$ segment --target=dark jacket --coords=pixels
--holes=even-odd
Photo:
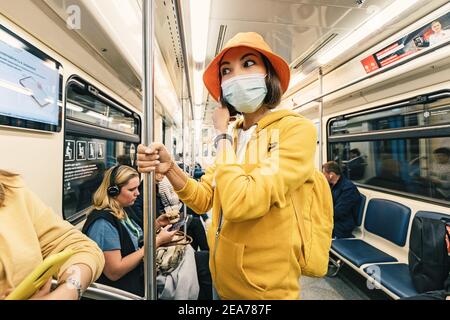
[[[361,201],[361,196],[356,186],[349,180],[343,176],[341,176],[337,183],[332,188],[332,192],[334,211],[334,224],[333,237],[340,238],[347,238],[352,237],[352,232],[356,225],[357,212]]]
[[[121,255],[124,257],[136,251],[135,248],[127,230],[118,219],[107,210],[95,210],[89,214],[85,224],[83,227],[82,231],[85,235],[93,223],[99,219],[105,219],[118,230],[121,247]],[[112,281],[106,277],[104,272],[96,282],[103,284],[133,293],[140,296],[144,296],[144,276],[143,261],[134,269],[116,281]],[[136,221],[138,217],[134,217],[132,211],[126,210],[130,218]]]

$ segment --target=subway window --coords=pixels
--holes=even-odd
[[[123,164],[136,167],[136,152],[140,139],[140,120],[138,116],[77,77],[68,81],[66,100],[66,124],[65,128],[63,206],[64,218],[72,223],[76,224],[83,219],[92,203],[92,197],[103,179],[104,172],[109,168],[118,164]]]
[[[396,103],[390,106],[384,106],[365,113],[345,115],[330,120],[328,127],[328,160],[334,160],[340,164],[344,175],[360,185],[366,187],[419,198],[427,198],[431,201],[449,205],[450,201],[450,92],[444,91]]]
[[[117,103],[91,86],[84,83],[78,79],[72,79],[67,89],[66,104],[66,118],[82,123],[90,124],[101,127],[105,129],[109,129],[129,134],[137,134],[138,126],[138,119],[134,117],[132,113],[128,111]]]

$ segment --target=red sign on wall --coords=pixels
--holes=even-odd
[[[370,73],[380,68],[378,65],[376,60],[374,56],[369,56],[361,61],[367,73]]]

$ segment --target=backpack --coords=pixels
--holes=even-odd
[[[331,190],[328,182],[324,176],[319,170],[315,169],[311,181],[306,182],[299,192],[294,192],[293,199],[295,212],[302,242],[302,250],[299,261],[303,275],[311,277],[322,277],[326,275],[328,269],[329,255],[332,240],[333,220],[334,211]]]
[[[419,216],[416,216],[413,220],[410,239],[408,256],[409,268],[413,284],[416,290],[420,293],[444,289],[444,283],[449,274],[449,260],[446,241],[448,234],[445,222],[442,220]]]

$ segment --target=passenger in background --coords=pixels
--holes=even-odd
[[[205,173],[200,164],[198,163],[196,163],[195,166],[194,175],[194,179],[198,181],[200,180],[200,179]]]
[[[214,284],[220,299],[300,299],[299,278],[301,274],[300,264],[302,243],[297,224],[293,223],[294,211],[290,198],[292,192],[306,193],[305,183],[312,180],[314,172],[314,158],[317,141],[317,129],[311,121],[298,114],[288,110],[273,111],[280,103],[282,94],[288,89],[290,76],[289,66],[283,59],[275,54],[259,34],[250,32],[236,34],[205,70],[203,80],[212,97],[222,105],[214,111],[213,121],[218,136],[214,139],[217,152],[215,164],[208,169],[200,182],[190,178],[178,167],[163,144],[155,143],[148,147],[141,145],[138,149],[138,164],[140,173],[148,173],[154,171],[166,175],[182,201],[199,214],[212,210],[213,220],[208,232],[208,242],[211,249],[210,264]],[[243,118],[236,122],[233,129],[233,138],[227,131],[230,119],[236,112],[243,113]],[[256,146],[267,145],[260,154],[256,154]]]
[[[95,193],[93,199],[93,208],[83,228],[83,232],[96,242],[103,252],[105,259],[105,269],[97,282],[121,289],[142,296],[144,295],[144,282],[143,259],[144,255],[143,240],[143,231],[137,223],[135,213],[129,208],[134,202],[139,194],[138,188],[140,183],[138,173],[131,167],[120,165],[106,171],[102,183]],[[176,231],[167,231],[170,227],[168,218],[163,215],[156,220],[156,225],[162,228],[156,238],[156,247],[171,241]]]
[[[208,260],[209,260],[209,249],[206,237],[205,229],[201,221],[200,217],[192,214],[188,214],[187,219],[186,232],[193,240],[191,245],[195,252],[195,257],[198,279],[200,287],[199,296],[199,300],[212,300],[212,283]],[[154,176],[157,183],[157,196],[156,194],[157,203],[161,206],[156,210],[160,214],[167,212],[175,211],[180,213],[184,210],[183,205],[180,201],[178,196],[174,191],[172,186],[168,180],[164,175],[158,173]],[[189,207],[186,212],[192,211]]]
[[[322,166],[322,170],[332,189],[334,213],[334,221],[333,238],[352,238],[352,232],[356,225],[357,214],[360,204],[362,198],[356,186],[349,180],[342,175],[339,165],[334,160],[326,163]]]
[[[143,227],[143,185],[142,180],[138,188],[139,195],[137,197],[133,205],[129,207],[135,213],[138,218],[136,221],[142,229]],[[130,167],[135,168],[136,164],[132,165],[132,163],[130,155],[124,154],[117,156],[117,164],[120,165],[125,165]]]
[[[441,147],[433,151],[434,163],[432,164],[429,176],[430,181],[434,184],[437,193],[435,196],[439,198],[450,199],[450,148],[445,147]]]
[[[204,223],[205,227],[211,223],[210,219],[207,213],[199,214],[195,214],[195,213],[191,208],[187,207],[187,213],[191,215],[192,217],[196,217],[200,216]],[[202,176],[206,173],[205,172],[199,163],[196,163],[193,177],[196,181],[200,181]],[[205,248],[200,250],[210,250]]]
[[[82,292],[99,277],[103,269],[104,261],[102,253],[96,244],[76,229],[69,223],[62,220],[31,191],[27,188],[21,178],[16,174],[0,170],[0,300],[6,298],[11,291],[46,258],[70,248],[76,252],[59,270],[57,288],[51,291],[51,280],[32,297],[32,299],[54,300],[79,299]]]
[[[182,213],[184,209],[183,205],[168,179],[163,174],[156,174],[155,179],[157,182],[157,195],[163,207],[158,210],[160,212],[174,212]],[[206,237],[206,231],[198,215],[189,214],[187,217],[187,221],[186,225],[187,229],[187,233],[193,240],[191,245],[196,252],[199,249],[208,251],[209,249]],[[192,211],[188,207],[186,212]]]

